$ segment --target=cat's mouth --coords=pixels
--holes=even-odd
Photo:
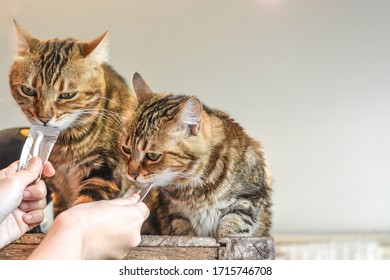
[[[82,119],[79,117],[82,115],[77,112],[72,112],[74,113],[67,113],[62,115],[58,117],[53,117],[49,120],[36,117],[34,125],[35,124],[50,127],[56,128],[62,131],[76,127],[81,124],[82,124]]]
[[[148,180],[146,180],[142,177],[138,176],[137,179],[135,179],[128,174],[127,173],[127,178],[132,182],[137,185],[141,187],[145,185],[147,185],[153,183],[152,181]]]
[[[169,168],[159,173],[152,173],[148,174],[145,178],[145,176],[141,174],[139,175],[135,178],[131,176],[127,173],[127,178],[132,182],[136,184],[153,184],[154,187],[165,187],[172,184],[176,185],[175,181],[176,182],[178,178],[180,178],[179,174],[177,171],[173,171]]]
[[[43,124],[39,122],[34,123],[37,125],[45,126],[46,127],[55,128],[59,130],[59,131],[63,131],[69,128],[70,127],[66,127],[53,123],[55,124]]]

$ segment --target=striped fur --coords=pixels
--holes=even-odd
[[[271,178],[260,144],[245,133],[242,127],[225,113],[205,106],[195,97],[179,95],[153,93],[139,74],[135,74],[133,80],[134,89],[138,98],[138,107],[133,118],[129,123],[127,128],[128,134],[122,137],[120,144],[129,177],[141,183],[152,182],[156,187],[147,198],[147,203],[152,209],[150,217],[144,225],[143,234],[159,234],[212,236],[218,238],[230,235],[268,235],[271,224]]]
[[[134,109],[135,102],[124,79],[105,63],[106,53],[104,49],[106,44],[106,33],[91,42],[83,42],[72,39],[55,39],[43,41],[32,37],[23,30],[16,23],[16,29],[18,41],[18,48],[14,62],[9,73],[9,79],[11,91],[14,98],[31,123],[61,128],[61,133],[49,159],[53,164],[56,170],[56,174],[51,181],[55,215],[75,204],[91,201],[116,198],[126,187],[123,183],[127,181],[121,159],[120,152],[117,148],[118,136],[123,129],[124,118],[130,117]]]

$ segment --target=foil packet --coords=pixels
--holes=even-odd
[[[58,137],[60,130],[56,128],[44,126],[36,125],[32,125],[29,132],[28,136],[22,150],[21,156],[19,161],[18,170],[23,169],[32,157],[40,157],[42,161],[43,165],[47,162],[51,152]],[[41,176],[37,180],[38,182]]]
[[[124,194],[122,197],[123,198],[127,198],[133,195],[133,194],[137,194],[139,195],[139,199],[138,202],[141,202],[146,196],[149,192],[153,186],[153,184],[151,183],[141,183],[135,182],[135,184],[130,187]]]

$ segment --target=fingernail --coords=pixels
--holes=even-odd
[[[27,203],[25,202],[21,202],[21,203],[19,207],[23,212],[26,208],[27,210]]]
[[[31,221],[33,217],[32,216],[32,215],[28,213],[24,215],[24,220],[28,222],[29,221]]]
[[[31,197],[31,192],[29,191],[24,191],[23,196],[24,199],[27,199]]]

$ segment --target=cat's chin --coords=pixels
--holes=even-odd
[[[55,128],[59,130],[61,132],[66,130],[70,128],[71,127],[66,126],[50,125],[52,124],[46,125],[45,125],[41,123],[33,123],[31,124],[38,125],[48,127]]]
[[[73,122],[57,122],[59,121],[53,122],[51,121],[45,124],[39,121],[35,120],[29,122],[34,125],[45,126],[55,128],[61,131],[63,131],[73,128],[71,127],[76,127],[76,124]]]
[[[35,125],[45,127],[57,128],[58,129],[61,131],[62,130],[59,126],[51,124],[42,124],[44,123],[37,121],[39,122],[35,121],[31,121],[30,123],[33,125]]]

